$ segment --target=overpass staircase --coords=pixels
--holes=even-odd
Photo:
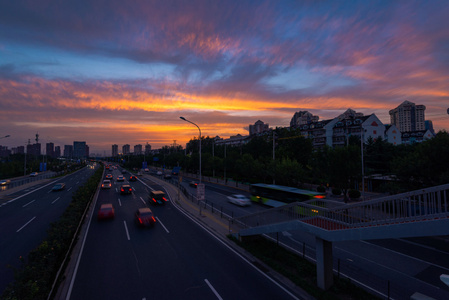
[[[232,231],[240,238],[247,236],[277,232],[298,230],[308,232],[316,237],[316,242],[318,286],[323,289],[327,289],[333,284],[332,261],[332,242],[337,241],[396,238],[445,235],[449,235],[449,184],[438,186],[361,202],[346,204],[321,199],[294,203],[252,214],[233,218],[232,223]]]

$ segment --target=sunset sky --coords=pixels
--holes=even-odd
[[[260,120],[272,127],[289,125],[294,112],[307,110],[322,120],[334,118],[349,108],[367,115],[374,113],[387,125],[390,121],[388,112],[406,100],[426,106],[426,119],[433,121],[435,130],[449,129],[449,1],[240,1],[148,1],[97,0],[57,1],[38,0],[22,1],[0,0],[0,136],[12,135],[0,141],[0,145],[11,147],[24,145],[39,132],[41,144],[51,142],[62,147],[75,141],[86,141],[92,153],[110,154],[112,144],[123,145],[149,144],[154,148],[175,143],[183,145],[198,134],[198,128],[178,118],[182,116],[199,125],[204,136],[219,136],[225,138],[237,134],[248,135],[248,125]]]

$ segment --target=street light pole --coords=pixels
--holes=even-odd
[[[198,128],[199,132],[199,178],[199,182],[201,185],[202,180],[201,165],[201,130],[198,125],[193,122],[190,121],[181,116],[180,119],[181,119],[194,125]]]
[[[361,157],[362,169],[361,167],[362,173],[362,198],[364,201],[364,192],[365,188],[364,175],[364,130],[365,129],[361,128]]]

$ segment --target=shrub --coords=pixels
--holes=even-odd
[[[356,199],[360,197],[361,195],[360,191],[354,189],[350,189],[348,193],[348,194],[351,199]]]

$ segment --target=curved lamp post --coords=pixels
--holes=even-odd
[[[193,122],[190,121],[181,116],[180,119],[181,119],[194,125],[198,128],[199,132],[199,178],[199,183],[201,184],[202,173],[201,172],[201,131],[198,125]]]
[[[0,137],[0,139],[5,138],[7,138],[11,136],[9,135],[5,135],[7,136]]]

